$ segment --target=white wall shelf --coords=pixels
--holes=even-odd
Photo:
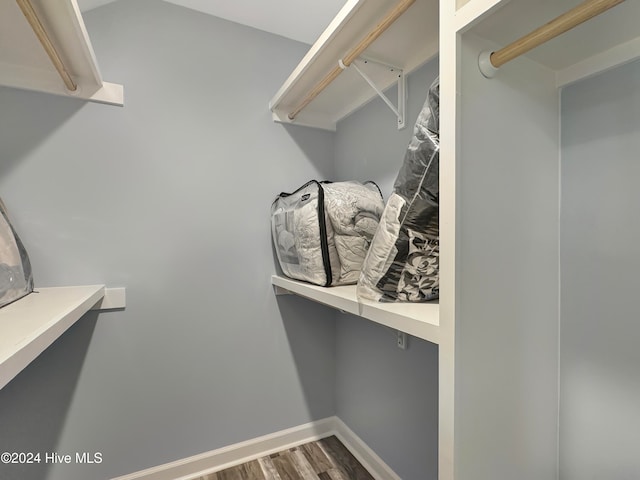
[[[95,102],[123,106],[123,85],[104,82],[101,77],[93,50],[76,0],[31,0],[31,4],[54,47],[77,87],[75,91],[68,90],[15,0],[0,1],[0,85],[4,86],[73,97]]]
[[[269,106],[276,121],[332,130],[336,130],[336,122],[348,115],[376,96],[376,92],[351,68],[347,68],[292,121],[287,116],[314,86],[371,30],[375,27],[393,6],[395,2],[387,0],[349,0],[301,61],[270,102]],[[438,54],[438,0],[416,0],[364,53],[364,57],[401,68],[406,75]],[[370,61],[365,67],[367,75],[383,90],[395,84],[398,78],[392,71]],[[390,125],[395,125],[395,119],[390,115]]]
[[[276,275],[272,279],[272,283],[276,288],[276,294],[283,294],[292,293],[321,304],[329,306],[344,312],[356,315],[436,344],[440,342],[439,321],[439,305],[437,301],[422,303],[384,303],[358,300],[356,296],[356,285],[329,287],[322,287]]]
[[[94,307],[102,309],[125,308],[124,288],[105,289],[104,285],[87,286],[37,288],[34,292],[19,300],[0,309],[0,388],[2,388],[86,313]]]

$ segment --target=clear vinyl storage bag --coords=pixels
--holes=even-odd
[[[376,184],[372,182],[359,183],[355,181],[331,182],[311,180],[292,193],[280,193],[271,206],[271,222],[273,243],[282,272],[288,277],[322,286],[355,284],[360,274],[360,270],[384,207],[382,195]]]
[[[0,308],[25,296],[33,291],[33,280],[30,261],[27,253],[17,234],[13,228],[9,219],[4,203],[0,199]]]
[[[392,194],[388,200],[377,231],[373,239],[362,269],[357,288],[357,297],[379,301],[394,302],[398,301],[417,302],[433,300],[439,297],[439,78],[430,86],[427,98],[415,124],[413,135],[405,154],[403,164],[395,181]]]

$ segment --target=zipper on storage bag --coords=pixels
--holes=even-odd
[[[318,211],[320,234],[321,238],[320,239],[321,248],[323,264],[325,270],[326,280],[325,287],[331,286],[332,280],[332,274],[329,253],[327,238],[326,221],[324,203],[324,191],[320,182],[316,182],[319,190],[318,197]]]

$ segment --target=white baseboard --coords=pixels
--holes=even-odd
[[[381,458],[338,418],[334,416],[277,432],[197,455],[116,478],[111,480],[188,480],[194,477],[231,467],[305,443],[334,435],[344,444],[372,475],[377,480],[401,480]]]
[[[334,422],[334,434],[345,446],[371,474],[377,480],[402,480],[379,456],[338,417],[332,417]]]

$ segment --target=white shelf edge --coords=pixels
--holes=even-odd
[[[125,287],[119,287],[115,288],[105,288],[104,297],[98,301],[90,310],[96,310],[101,311],[105,310],[122,309],[126,308],[126,291]]]
[[[56,72],[31,68],[18,65],[12,65],[0,62],[0,86],[75,98],[92,102],[120,106],[124,106],[124,90],[122,85],[104,82],[100,85],[95,84],[92,79],[74,77],[78,84],[77,90],[73,92],[66,89]]]
[[[275,122],[285,124],[316,128],[335,132],[337,128],[337,122],[325,116],[309,114],[308,112],[302,112],[297,116],[295,120],[289,120],[287,112],[277,109],[272,109],[272,118]]]
[[[598,74],[632,61],[640,57],[640,37],[618,45],[608,50],[588,58],[575,64],[558,71],[556,74],[556,84],[558,88],[564,87],[581,80]]]
[[[103,82],[101,86],[94,93],[83,98],[88,101],[96,103],[100,103],[115,106],[124,106],[124,85],[107,82]]]
[[[86,286],[35,288],[35,292],[0,309],[0,389],[6,385],[87,312],[97,305],[99,309],[124,308],[124,288],[106,289],[104,285],[90,285]],[[105,298],[107,291],[110,295]]]
[[[318,57],[326,47],[331,40],[339,33],[345,23],[356,13],[358,9],[366,0],[348,0],[329,25],[323,32],[300,62],[269,103],[269,107],[271,111],[277,110],[281,101],[291,89],[298,79],[306,72],[309,67]]]
[[[369,301],[358,301],[355,291],[356,285],[332,287],[322,287],[294,280],[277,275],[272,275],[272,284],[276,289],[276,294],[283,294],[282,290],[292,293],[310,300],[375,322],[436,344],[440,343],[439,316],[439,306],[438,302],[414,303],[384,303]]]
[[[493,13],[498,8],[510,0],[470,0],[470,1],[458,9],[454,15],[454,28],[456,32],[463,33],[477,22]]]

